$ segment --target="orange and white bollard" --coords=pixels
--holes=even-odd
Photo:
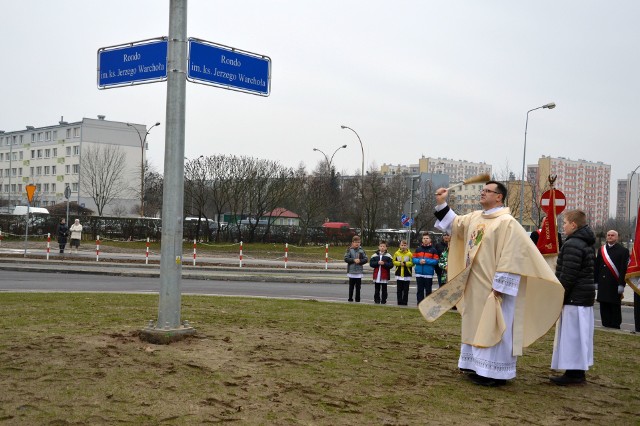
[[[328,268],[328,244],[325,244],[325,270],[329,269]]]
[[[285,247],[284,264],[284,268],[287,269],[288,253],[288,243],[285,243]]]
[[[96,260],[98,263],[99,259],[100,243],[100,239],[98,234],[96,242]]]
[[[47,249],[46,260],[49,260],[50,250],[50,243],[51,239],[50,234],[49,232],[47,235]]]
[[[148,264],[149,252],[150,240],[148,236],[146,243],[146,255],[145,264],[149,265]]]
[[[196,266],[196,241],[194,238],[193,247],[193,266]]]
[[[243,251],[243,243],[241,240],[240,244],[239,255],[239,265],[240,269],[242,267]]]

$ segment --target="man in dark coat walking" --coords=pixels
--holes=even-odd
[[[619,329],[622,321],[621,312],[621,302],[623,295],[625,283],[625,276],[629,260],[629,250],[618,243],[618,232],[614,230],[608,230],[606,237],[606,244],[599,249],[598,248],[594,271],[594,279],[597,284],[597,299],[600,304],[600,309],[602,325],[606,327]]]

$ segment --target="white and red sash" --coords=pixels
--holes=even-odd
[[[608,268],[612,275],[618,280],[620,279],[620,275],[619,272],[613,262],[610,258],[606,249],[606,244],[601,247],[601,252],[603,260],[605,264]]]

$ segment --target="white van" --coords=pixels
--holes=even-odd
[[[13,215],[26,215],[28,210],[30,214],[40,214],[49,215],[49,211],[45,208],[36,207],[20,206],[16,206],[13,212]]]

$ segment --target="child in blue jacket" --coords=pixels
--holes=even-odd
[[[417,287],[417,302],[418,304],[426,297],[430,295],[432,291],[433,279],[435,268],[438,264],[439,258],[438,251],[432,244],[431,236],[427,233],[422,234],[422,243],[415,251],[413,255],[413,261],[415,272]]]

